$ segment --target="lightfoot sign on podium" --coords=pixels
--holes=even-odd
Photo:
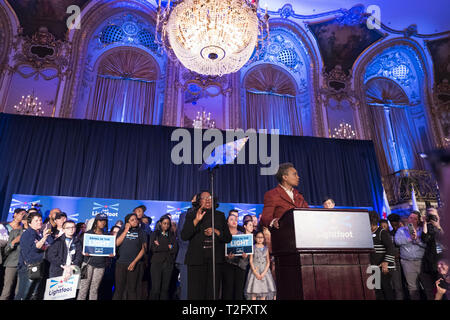
[[[306,249],[310,248],[313,249],[328,248],[333,249],[346,248],[360,249],[373,248],[373,244],[372,235],[368,213],[367,211],[352,211],[326,210],[322,211],[302,209],[303,210],[294,210],[293,215],[294,219],[296,246],[297,248]]]
[[[275,258],[275,265],[277,288],[277,299],[282,300],[302,299],[309,300],[366,300],[374,298],[374,294],[366,285],[369,275],[366,271],[370,263],[370,255],[373,251],[373,243],[368,211],[362,209],[332,210],[322,209],[303,208],[288,210],[279,221],[280,228],[271,232],[272,252]]]

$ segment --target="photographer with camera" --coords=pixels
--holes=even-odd
[[[57,227],[55,220],[56,214],[61,213],[61,210],[58,208],[54,208],[50,210],[48,217],[44,220],[43,224],[43,228],[42,231],[44,231],[44,229],[52,229]]]
[[[449,296],[448,295],[448,290],[450,282],[449,267],[449,261],[445,259],[440,259],[437,264],[438,275],[439,277],[437,281],[435,282],[436,292],[434,299],[437,300],[448,300]]]
[[[420,212],[416,211],[412,211],[408,217],[408,221],[407,226],[399,228],[395,236],[395,244],[400,247],[400,256],[401,264],[407,284],[408,289],[411,300],[420,300],[420,295],[418,285],[419,276],[422,270],[422,261],[425,251],[426,244],[421,241],[422,229],[419,225],[419,220]]]
[[[425,251],[422,263],[422,272],[420,276],[420,280],[424,288],[428,300],[434,300],[434,284],[438,277],[437,263],[442,254],[442,249],[441,240],[443,237],[443,231],[440,222],[440,218],[437,209],[434,208],[427,204],[427,208],[426,215],[421,215],[421,220],[423,223],[423,230],[421,235],[421,239],[426,245]]]

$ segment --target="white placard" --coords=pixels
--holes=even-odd
[[[44,300],[64,300],[74,298],[76,297],[77,289],[80,277],[79,273],[71,276],[67,281],[64,281],[62,276],[60,277],[56,277],[47,279],[45,292],[44,296]]]

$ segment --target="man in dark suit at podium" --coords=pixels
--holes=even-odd
[[[279,228],[278,220],[282,217],[285,212],[294,208],[309,208],[308,204],[300,193],[295,188],[299,183],[299,177],[297,172],[292,163],[284,163],[279,165],[279,169],[275,175],[279,185],[273,189],[266,192],[264,198],[264,206],[261,218],[261,222],[264,226],[269,227]]]

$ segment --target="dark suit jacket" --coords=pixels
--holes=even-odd
[[[60,267],[66,263],[67,253],[67,247],[65,242],[66,236],[62,235],[54,241],[52,245],[48,248],[47,253],[47,259],[50,263],[49,276],[50,278],[55,277],[62,276],[64,269]],[[80,266],[82,262],[83,258],[82,253],[82,244],[80,240],[76,237],[74,237],[72,244],[75,250],[75,254],[72,255],[72,265]]]
[[[199,223],[194,227],[193,221],[196,215],[196,210],[192,210],[187,213],[181,235],[182,240],[189,241],[188,249],[185,258],[185,265],[203,265],[207,259],[205,255],[206,251],[212,249],[203,249],[203,241],[208,238],[204,234],[204,230],[211,227],[212,217],[211,210],[207,210],[207,212]],[[220,230],[220,236],[215,235],[215,251],[216,263],[223,263],[225,260],[225,243],[229,243],[231,241],[232,237],[223,212],[215,210],[215,229]]]
[[[261,217],[261,221],[264,226],[268,227],[271,221],[276,218],[281,218],[285,212],[291,209],[296,208],[308,208],[309,206],[301,194],[295,188],[293,189],[294,197],[294,203],[284,189],[279,185],[273,189],[266,192],[264,198],[264,206],[263,211]]]
[[[175,258],[178,248],[178,246],[175,235],[170,232],[168,236],[161,235],[158,231],[152,233],[150,240],[150,249],[152,253],[151,263],[161,263],[167,260],[170,263],[174,263]],[[159,242],[159,247],[153,242],[156,240]],[[169,244],[172,244],[172,249],[169,249]]]
[[[183,228],[185,221],[186,214],[190,211],[192,211],[192,207],[186,212],[184,212],[180,215],[177,230],[178,254],[177,252],[176,263],[179,264],[184,264],[185,258],[189,243],[189,241],[186,241],[182,240],[181,236],[181,232]]]

